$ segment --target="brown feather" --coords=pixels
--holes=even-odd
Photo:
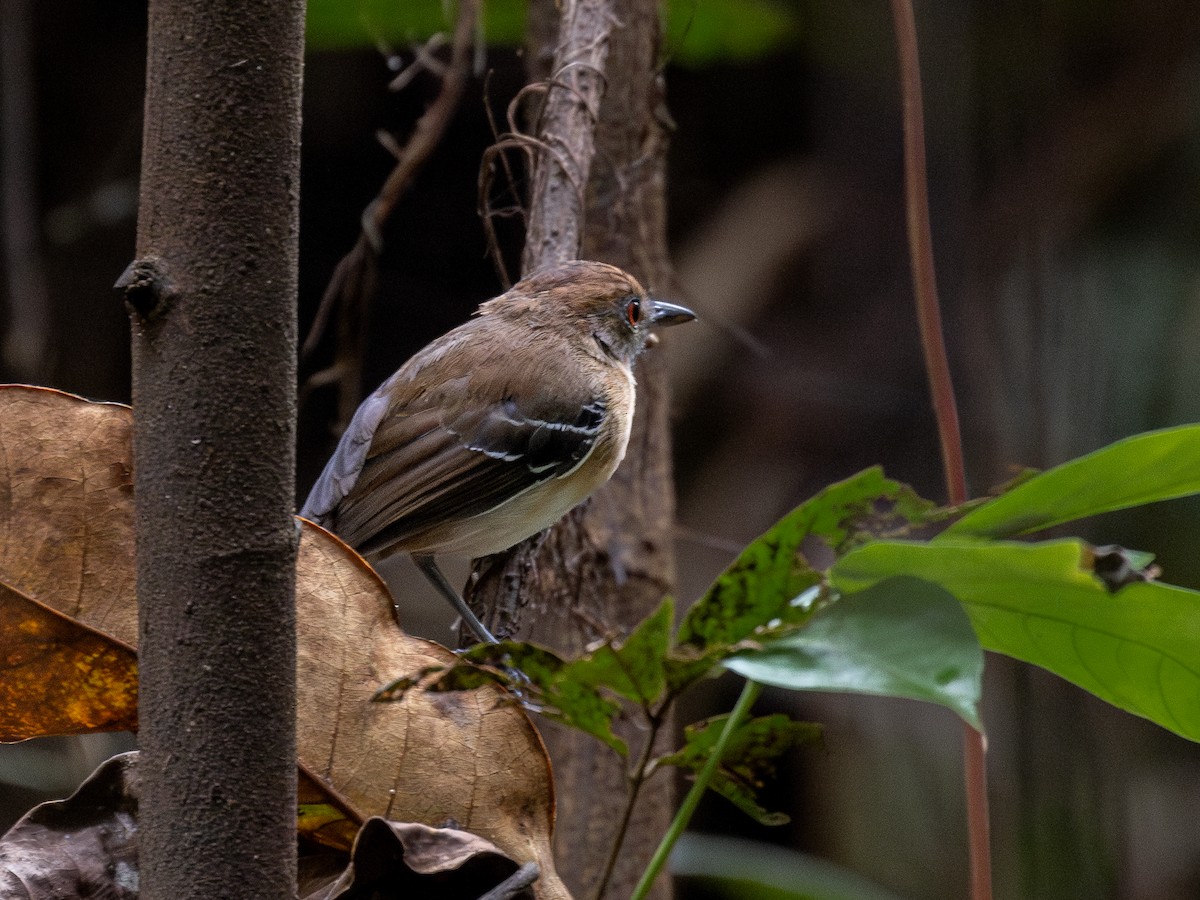
[[[649,322],[627,321],[631,298],[652,304],[641,285],[621,270],[599,263],[575,262],[528,277],[504,295],[481,305],[476,317],[420,350],[365,402],[358,434],[348,432],[302,513],[329,525],[350,544],[369,554],[458,552],[478,557],[497,552],[548,526],[606,481],[624,455],[633,414],[634,386],[630,365],[646,343]]]

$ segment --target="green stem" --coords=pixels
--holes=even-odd
[[[644,900],[675,844],[686,828],[712,778],[733,734],[760,695],[763,686],[759,683],[748,679],[707,761],[697,776],[632,895],[630,900]]]

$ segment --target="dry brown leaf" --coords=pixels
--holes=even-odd
[[[528,887],[538,874],[536,867],[524,870],[494,845],[478,836],[454,829],[438,829],[414,823],[399,823],[372,816],[363,826],[355,842],[352,859],[346,869],[321,887],[305,895],[305,900],[339,900],[370,896],[436,896],[445,900],[474,900],[483,896],[529,897],[534,894]]]
[[[390,594],[373,570],[335,537],[305,521],[297,569],[298,665],[298,736],[301,760],[309,773],[330,785],[362,815],[462,829],[486,838],[516,862],[537,862],[543,872],[534,889],[539,898],[568,897],[553,868],[550,842],[553,817],[553,790],[548,760],[540,738],[525,714],[497,688],[442,694],[411,693],[402,703],[372,703],[371,695],[391,679],[434,665],[452,665],[455,655],[439,645],[403,634],[393,620]]]
[[[300,836],[317,845],[347,854],[351,853],[355,838],[363,820],[363,816],[329,787],[313,776],[301,764],[298,774],[298,817],[297,826]]]
[[[12,742],[40,736],[87,733],[96,731],[137,730],[137,658],[133,649],[47,607],[0,581],[0,635],[5,636],[0,646],[0,742]]]
[[[132,647],[137,640],[137,612],[134,598],[134,551],[130,408],[119,404],[95,403],[53,389],[7,385],[0,389],[0,579],[21,592]]]
[[[543,872],[534,889],[537,897],[553,900],[570,896],[554,872],[550,846],[553,817],[553,792],[548,760],[537,732],[523,712],[494,687],[466,693],[427,695],[416,693],[402,703],[371,703],[373,691],[396,676],[455,661],[452,653],[433,643],[404,635],[392,619],[388,590],[361,558],[329,533],[305,522],[297,567],[298,665],[298,735],[302,767],[353,820],[372,816],[465,829],[484,837],[517,862],[536,862]],[[118,404],[94,403],[51,389],[9,386],[0,389],[0,578],[40,602],[129,645],[136,644],[137,620],[134,587],[130,409]],[[337,822],[334,815],[314,829],[328,835]],[[46,703],[45,695],[25,698]]]
[[[33,809],[0,838],[0,897],[27,900],[54,900],[69,897],[107,898],[111,900],[136,900],[138,895],[137,820],[140,786],[136,751],[107,759],[68,799],[43,803]]]

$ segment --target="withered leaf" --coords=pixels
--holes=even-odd
[[[436,896],[445,900],[475,900],[512,878],[521,867],[492,844],[475,835],[456,829],[439,829],[419,824],[391,822],[373,816],[365,823],[356,840],[350,865],[334,882],[307,895],[304,900],[346,900],[384,896]],[[521,891],[507,896],[533,897],[532,891]]]
[[[139,787],[136,751],[113,757],[100,766],[69,799],[41,804],[32,810],[0,838],[0,896],[36,900],[56,900],[63,897],[103,897],[112,900],[134,900],[138,897],[137,822]]]
[[[304,524],[297,569],[298,655],[298,726],[300,763],[354,825],[371,815],[438,826],[452,822],[489,840],[519,864],[535,861],[543,871],[534,891],[539,898],[569,897],[553,870],[550,847],[554,791],[544,746],[525,714],[494,687],[469,693],[424,696],[396,705],[369,702],[374,691],[398,672],[452,664],[455,656],[440,646],[402,634],[391,617],[391,598],[379,578],[352,550],[318,527]],[[131,412],[126,406],[96,403],[50,389],[9,386],[0,392],[0,580],[35,600],[130,646],[137,641],[137,614],[134,590]],[[335,817],[316,823],[315,830],[325,836],[344,830]],[[32,706],[54,702],[43,686],[23,698]]]
[[[137,730],[137,660],[135,650],[47,607],[0,581],[0,635],[5,636],[0,646],[0,743],[50,735],[76,734],[110,730]]]
[[[300,764],[298,775],[297,796],[298,811],[297,824],[298,835],[316,845],[349,854],[353,846],[356,835],[362,823],[362,816],[343,798],[336,794],[330,785],[321,783]]]
[[[0,388],[0,526],[0,579],[23,593],[132,647],[137,641],[137,611],[134,602],[134,557],[131,441],[132,415],[128,406],[90,402],[70,394],[44,388],[11,385]]]
[[[537,862],[542,873],[534,889],[539,899],[569,896],[554,871],[550,843],[553,818],[553,786],[544,746],[525,713],[500,689],[490,685],[471,692],[441,693],[411,692],[401,703],[371,703],[373,693],[398,673],[417,671],[429,666],[453,666],[456,656],[437,644],[403,634],[392,619],[392,598],[374,571],[335,536],[304,521],[297,570],[298,664],[298,739],[301,762],[319,784],[327,784],[360,815],[439,826],[449,823],[485,838],[518,863]]]

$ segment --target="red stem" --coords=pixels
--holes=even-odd
[[[967,498],[964,458],[953,384],[944,341],[933,258],[926,175],[923,110],[915,17],[911,0],[890,0],[899,55],[903,113],[906,214],[914,289],[922,346],[936,420],[950,504],[962,504]],[[984,735],[964,722],[964,776],[966,791],[971,874],[971,897],[975,900],[992,900],[991,867]]]

